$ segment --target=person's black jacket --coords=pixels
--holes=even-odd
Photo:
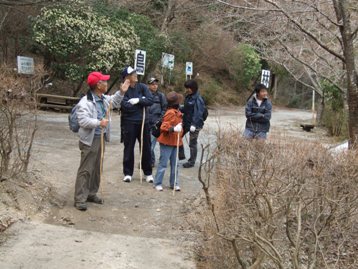
[[[143,113],[143,107],[150,107],[153,103],[153,97],[150,91],[145,84],[137,83],[133,88],[129,87],[128,91],[125,94],[123,99],[121,103],[121,117],[122,121],[128,121],[138,123],[142,123]],[[139,98],[139,104],[133,105],[127,101],[132,98]],[[145,122],[149,122],[148,113],[146,112]]]
[[[205,109],[205,103],[199,92],[197,92],[186,96],[184,102],[184,107],[181,108],[181,112],[184,114],[183,117],[183,123],[184,129],[189,129],[191,125],[195,126],[198,129],[202,129],[204,124],[203,118],[203,114]]]
[[[153,100],[153,104],[147,109],[148,113],[149,122],[150,126],[152,126],[165,114],[167,107],[167,102],[166,98],[164,94],[158,90],[156,92],[152,92]]]
[[[246,118],[247,118],[246,123],[246,128],[252,131],[257,132],[268,132],[270,128],[270,122],[272,110],[272,106],[271,102],[267,99],[263,100],[260,106],[258,104],[255,96],[254,96],[247,102],[245,110]]]

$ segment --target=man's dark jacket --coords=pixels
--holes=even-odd
[[[184,129],[190,128],[191,125],[195,126],[198,129],[202,129],[204,124],[203,117],[204,112],[205,108],[205,103],[199,92],[195,92],[197,93],[190,94],[186,96],[184,102],[184,107],[180,109],[182,110],[180,111],[184,113],[183,117],[183,121]]]
[[[272,110],[272,104],[268,99],[264,99],[259,107],[258,103],[255,96],[254,96],[247,102],[245,110],[246,118],[247,118],[246,123],[246,129],[248,129],[254,132],[268,132],[270,128],[270,122]]]
[[[164,115],[167,108],[167,102],[166,98],[164,94],[158,90],[156,92],[152,93],[153,99],[153,103],[148,109],[148,114],[149,122],[150,126],[154,126],[155,122],[156,124],[160,118]]]
[[[128,91],[125,94],[123,99],[121,103],[121,119],[126,122],[141,123],[143,116],[143,107],[150,107],[153,103],[153,97],[150,91],[145,84],[137,83],[133,88],[129,87]],[[132,98],[139,98],[139,103],[134,105],[127,101]],[[149,122],[149,118],[146,110],[146,116],[145,123]]]

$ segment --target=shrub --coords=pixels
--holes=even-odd
[[[125,21],[133,27],[135,33],[139,38],[139,42],[136,47],[146,51],[146,74],[153,72],[158,62],[161,60],[162,52],[166,50],[169,42],[165,36],[160,33],[159,29],[154,26],[149,17],[143,15],[130,12],[123,8],[117,8],[105,6],[100,2],[95,6],[95,10],[102,15],[121,22]],[[133,48],[133,53],[136,48]]]
[[[2,177],[12,177],[27,171],[31,155],[32,146],[37,128],[37,113],[36,102],[32,96],[36,89],[40,88],[42,84],[41,79],[41,73],[30,78],[19,76],[12,70],[2,66],[0,69],[0,153],[0,181]]]
[[[344,106],[344,97],[342,92],[335,86],[327,80],[321,81],[321,86],[323,90],[324,108],[322,114],[322,125],[327,128],[328,132],[331,136],[344,137],[348,137],[348,114]]]
[[[304,143],[299,141],[271,142],[251,141],[240,139],[240,134],[234,131],[220,133],[217,138],[217,147],[213,154],[207,158],[205,164],[201,165],[200,174],[206,167],[206,178],[199,174],[206,194],[208,207],[201,210],[200,215],[196,211],[193,220],[196,227],[202,231],[203,239],[199,255],[205,263],[202,268],[356,268],[356,254],[358,234],[357,216],[358,210],[358,152],[349,152],[340,156],[333,156],[320,145]],[[208,192],[207,186],[209,176],[215,180]]]
[[[75,1],[69,6],[62,5],[50,7],[46,7],[41,10],[41,14],[34,18],[33,23],[33,39],[42,51],[45,56],[46,64],[56,72],[57,76],[75,81],[83,80],[89,71],[98,70],[107,72],[114,71],[119,71],[126,64],[133,62],[133,57],[134,49],[140,41],[135,33],[133,27],[126,22],[114,18],[110,18],[96,13],[92,7],[80,1]]]
[[[342,110],[338,111],[334,111],[329,107],[324,109],[326,110],[324,111],[322,120],[323,124],[327,129],[329,135],[337,137],[347,138],[348,136],[348,114],[346,111]]]
[[[201,94],[203,97],[207,105],[212,105],[221,101],[220,98],[221,100],[219,93],[222,93],[223,91],[222,86],[216,81],[212,79],[212,80],[207,81],[201,88]]]
[[[260,75],[261,66],[260,61],[260,57],[253,47],[249,45],[245,44],[241,44],[231,51],[228,56],[227,60],[229,67],[229,72],[232,77],[236,82],[238,90],[243,90],[247,89],[251,87],[251,82],[255,79]]]

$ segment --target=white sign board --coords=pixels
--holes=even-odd
[[[261,78],[261,83],[265,85],[268,89],[269,88],[270,82],[270,70],[264,70],[263,68]]]
[[[171,54],[163,53],[162,54],[162,67],[167,68],[171,70],[175,69],[174,68],[174,62],[175,56]]]
[[[144,75],[145,73],[145,67],[146,55],[146,51],[137,49],[135,52],[135,65],[136,73],[139,75]]]
[[[193,63],[191,62],[186,62],[186,75],[192,76],[193,74]]]
[[[34,62],[33,58],[21,56],[17,56],[17,63],[18,73],[21,74],[34,74]]]

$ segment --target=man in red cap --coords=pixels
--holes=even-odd
[[[101,133],[103,129],[105,141],[109,141],[110,137],[110,120],[107,116],[110,102],[113,107],[119,108],[124,94],[127,89],[122,88],[121,91],[117,91],[114,95],[110,96],[104,94],[107,90],[107,82],[110,78],[110,75],[105,75],[99,72],[93,72],[88,75],[87,82],[89,89],[86,95],[82,98],[78,104],[77,117],[80,128],[78,132],[80,140],[79,145],[81,152],[81,160],[76,179],[74,200],[76,208],[83,211],[87,210],[87,206],[86,202],[90,202],[101,204],[104,202],[97,194],[100,183],[101,142]]]

